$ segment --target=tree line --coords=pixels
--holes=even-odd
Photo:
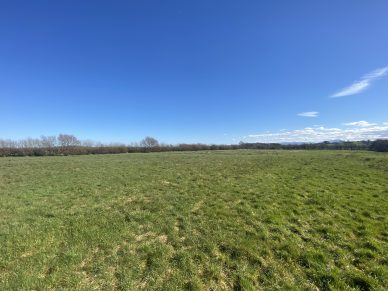
[[[338,141],[334,142],[326,141],[318,143],[293,143],[289,144],[269,143],[240,143],[240,148],[249,149],[268,149],[291,150],[367,150],[383,152],[388,152],[388,139],[379,139],[374,141],[366,140],[368,141]]]
[[[388,152],[388,140],[364,141],[351,141],[331,142],[290,144],[270,143],[248,143],[240,142],[239,144],[229,145],[212,144],[212,145],[198,143],[196,144],[180,144],[174,145],[161,143],[156,139],[152,137],[146,137],[138,143],[132,143],[128,145],[118,143],[104,144],[88,140],[81,140],[71,134],[60,134],[57,136],[42,136],[39,138],[30,138],[19,140],[10,140],[0,139],[0,156],[38,156],[61,155],[103,154],[147,152],[178,151],[220,150],[249,149],[274,150],[368,150]]]

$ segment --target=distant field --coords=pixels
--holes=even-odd
[[[238,290],[267,289],[319,290],[337,289],[388,290],[388,154],[364,152],[328,151],[242,151],[187,152],[53,157],[0,158],[0,290],[46,289],[121,290],[153,289],[166,290],[176,289],[207,290],[233,289]]]

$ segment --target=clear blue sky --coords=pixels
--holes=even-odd
[[[359,138],[358,134],[388,136],[388,77],[385,69],[388,65],[388,1],[337,0],[333,1],[150,1],[146,0],[130,1],[0,1],[0,138],[19,138],[72,133],[83,139],[125,142],[137,141],[148,134],[168,143],[188,142],[233,143],[241,140],[260,141],[341,138]]]

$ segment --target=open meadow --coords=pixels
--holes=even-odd
[[[295,290],[388,290],[388,154],[358,151],[232,151],[215,151],[43,157],[0,158],[0,290],[55,289],[108,290],[223,290],[227,289],[242,290],[280,289]]]

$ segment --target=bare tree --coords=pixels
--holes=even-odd
[[[82,143],[73,135],[65,134],[59,134],[58,138],[58,142],[61,147],[67,147],[78,146]]]
[[[28,137],[30,138],[23,139],[15,142],[19,145],[16,147],[25,148],[37,148],[41,146],[41,142],[40,139],[36,138],[32,138]]]
[[[17,142],[9,139],[5,140],[3,139],[1,140],[0,141],[0,147],[3,148],[16,148],[17,146]]]
[[[56,136],[41,136],[41,138],[40,143],[42,147],[46,148],[50,148],[55,147],[57,143],[57,139]]]
[[[150,148],[159,146],[159,143],[155,138],[147,136],[148,137],[146,137],[140,142],[140,146],[143,147]]]

